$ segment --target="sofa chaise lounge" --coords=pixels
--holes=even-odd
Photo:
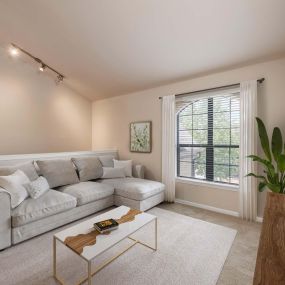
[[[87,180],[88,176],[88,171],[79,165],[79,170],[75,163],[73,166],[77,172],[77,181],[72,182],[64,170],[59,168],[52,169],[53,161],[69,161],[73,158],[77,158],[81,161],[88,157],[98,157],[102,163],[101,167],[110,167],[112,164],[112,158],[117,158],[119,154],[115,151],[110,151],[106,152],[85,152],[11,156],[0,156],[0,176],[7,175],[18,167],[32,179],[39,174],[47,178],[51,189],[37,199],[28,198],[15,208],[11,209],[10,194],[5,190],[0,187],[0,250],[76,220],[77,220],[114,205],[118,206],[124,205],[144,211],[149,209],[160,203],[164,200],[164,194],[165,186],[159,182],[144,179],[144,168],[141,164],[133,166],[132,177],[106,179],[102,178]],[[31,165],[35,166],[36,172],[32,174]],[[41,167],[33,161],[40,161]],[[99,164],[96,171],[100,170]],[[86,179],[81,179],[84,175]]]

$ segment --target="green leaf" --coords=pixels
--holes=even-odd
[[[250,155],[247,157],[253,159],[253,161],[256,161],[261,163],[269,169],[274,171],[274,167],[271,162],[265,159],[263,159],[255,155]]]
[[[265,182],[260,182],[258,186],[258,188],[259,192],[263,192],[265,190],[266,184]]]
[[[247,177],[254,177],[260,179],[267,179],[263,176],[254,174],[255,173],[250,173],[245,176]]]
[[[277,163],[278,167],[280,171],[280,172],[284,172],[285,170],[285,155],[283,154],[281,154],[278,158]]]
[[[275,127],[273,131],[272,138],[271,149],[272,147],[272,153],[276,162],[278,162],[278,159],[282,152],[283,141],[281,132],[279,128],[277,127]]]
[[[269,141],[267,133],[265,126],[263,122],[260,118],[256,117],[256,119],[258,127],[258,131],[260,139],[261,145],[266,156],[271,163],[272,160],[271,154],[269,146]]]
[[[280,185],[270,184],[272,183],[267,183],[266,186],[272,191],[276,193],[280,193],[281,189]]]

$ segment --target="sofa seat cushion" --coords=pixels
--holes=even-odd
[[[165,188],[164,184],[160,183],[160,182],[143,179],[137,178],[117,178],[115,179],[103,179],[102,178],[101,183],[111,185],[115,188],[115,194],[124,197],[135,200],[141,201],[146,199],[159,193],[163,192]]]
[[[28,198],[24,201],[16,208],[12,212],[12,226],[16,227],[50,216],[76,207],[77,202],[75,198],[71,196],[64,193],[59,192],[55,190],[50,190],[37,199]]]
[[[105,198],[114,194],[114,187],[111,185],[105,185],[101,183],[90,181],[86,182],[81,182],[76,184],[59,187],[58,190],[70,195],[76,198],[77,200],[77,205],[82,205]]]

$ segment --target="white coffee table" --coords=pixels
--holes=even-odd
[[[73,250],[77,254],[82,258],[87,261],[88,269],[88,277],[80,281],[78,284],[82,284],[86,281],[88,281],[88,285],[91,285],[91,277],[136,244],[139,243],[155,251],[157,250],[157,216],[142,212],[135,215],[135,219],[132,221],[125,222],[119,225],[119,228],[107,235],[101,234],[96,237],[96,243],[93,245],[83,247],[83,250],[80,254]],[[59,278],[57,274],[56,257],[57,259],[56,250],[56,242],[59,241],[65,245],[66,247],[70,249],[65,243],[66,238],[89,233],[94,230],[93,225],[96,222],[112,218],[115,219],[119,219],[128,213],[131,209],[125,206],[121,206],[117,208],[78,224],[64,230],[54,235],[53,244],[53,273],[56,280],[63,284],[65,282]],[[93,272],[91,272],[91,264],[94,259],[101,254],[126,238],[130,239],[133,242],[127,248],[100,266]],[[151,222],[155,222],[155,246],[153,247],[131,237],[132,234]]]

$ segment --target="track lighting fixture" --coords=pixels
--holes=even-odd
[[[9,48],[9,52],[13,57],[18,56],[21,51],[23,53],[30,57],[38,63],[40,64],[39,69],[39,71],[43,72],[46,69],[48,69],[55,73],[57,76],[56,81],[55,79],[56,83],[57,84],[61,82],[62,82],[65,77],[65,76],[60,73],[45,63],[40,59],[34,56],[30,53],[16,45],[12,43],[10,49]]]

